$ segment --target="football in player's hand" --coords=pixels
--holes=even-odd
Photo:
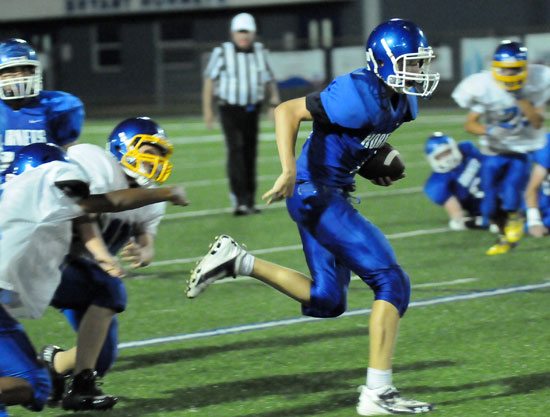
[[[371,180],[383,177],[389,177],[393,182],[404,177],[405,165],[400,153],[388,143],[385,143],[382,147],[378,149],[376,154],[370,159],[362,165],[358,172],[359,175],[367,179]]]

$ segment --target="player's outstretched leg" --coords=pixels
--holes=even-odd
[[[426,413],[433,410],[433,406],[431,404],[414,400],[402,398],[397,389],[393,386],[389,385],[375,390],[370,390],[365,386],[359,386],[360,395],[358,404],[356,408],[358,414],[362,416],[391,415],[402,415]]]
[[[223,235],[215,238],[217,239],[211,244],[208,252],[191,272],[191,276],[188,285],[186,293],[188,298],[195,298],[211,284],[220,279],[228,277],[236,277],[240,263],[246,252],[234,239],[227,235]]]
[[[52,344],[50,344],[43,347],[38,355],[38,360],[48,369],[52,383],[52,388],[47,401],[49,407],[56,407],[62,399],[65,389],[65,380],[68,378],[69,374],[61,374],[56,371],[54,365],[54,357],[59,352],[65,351],[59,347]]]
[[[88,410],[107,410],[112,408],[118,401],[117,397],[105,394],[97,387],[97,373],[89,369],[85,369],[73,377],[66,393],[62,401],[62,406],[64,410],[71,410],[75,411]]]

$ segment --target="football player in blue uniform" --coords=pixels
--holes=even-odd
[[[378,26],[370,35],[366,45],[367,67],[337,78],[323,91],[282,103],[276,109],[276,136],[283,172],[263,197],[269,203],[285,199],[289,213],[298,226],[306,259],[312,278],[299,272],[256,258],[244,250],[228,235],[221,236],[213,243],[212,248],[193,270],[188,286],[187,296],[193,299],[217,279],[238,274],[257,278],[301,303],[303,314],[316,317],[336,317],[346,310],[348,288],[352,270],[373,289],[375,298],[369,325],[370,357],[366,383],[361,389],[357,411],[360,415],[397,414],[414,414],[432,411],[431,404],[402,398],[392,383],[392,360],[400,319],[407,309],[410,296],[409,278],[397,261],[392,247],[381,231],[358,212],[349,201],[355,174],[376,152],[402,123],[414,120],[417,114],[417,96],[429,97],[439,82],[439,74],[430,72],[429,65],[434,55],[421,29],[411,22],[399,19],[393,19]],[[313,120],[313,130],[304,145],[298,160],[294,157],[296,139],[301,120]],[[381,177],[373,181],[379,185],[392,185],[390,177]]]
[[[532,156],[533,164],[525,195],[527,226],[528,233],[536,238],[548,235],[550,228],[550,134],[547,134],[545,147],[534,152]]]
[[[544,105],[550,97],[550,67],[527,63],[527,50],[520,42],[504,41],[495,50],[491,72],[486,71],[472,75],[461,81],[451,95],[459,106],[470,109],[464,126],[466,131],[479,136],[480,150],[484,156],[481,172],[481,187],[484,193],[484,197],[481,207],[483,215],[499,227],[499,239],[486,251],[486,255],[496,255],[508,253],[523,236],[524,222],[521,212],[523,197],[529,175],[530,153],[543,147],[545,142],[544,121]]]
[[[76,142],[80,134],[84,117],[84,110],[82,102],[76,96],[60,91],[42,91],[42,74],[41,65],[34,50],[26,41],[19,39],[8,39],[0,42],[0,111],[4,112],[7,116],[5,132],[0,142],[0,174],[5,171],[13,159],[16,151],[26,145],[33,143],[47,142],[57,144],[65,149]]]
[[[18,151],[6,174],[7,180],[0,203],[0,323],[0,416],[7,416],[6,406],[21,404],[34,411],[40,411],[46,402],[52,385],[47,370],[37,360],[36,353],[22,327],[16,320],[20,318],[41,318],[61,280],[60,267],[70,248],[73,228],[72,220],[90,213],[112,212],[137,209],[145,205],[171,200],[174,204],[186,205],[185,193],[181,187],[119,189],[108,193],[89,194],[90,179],[79,166],[69,161],[61,148],[53,144],[35,143],[24,147]],[[98,406],[106,401],[106,396],[95,396]]]
[[[480,207],[484,195],[480,187],[480,172],[483,156],[471,141],[463,141],[457,144],[453,138],[440,132],[436,132],[427,139],[425,146],[426,156],[432,170],[431,174],[424,186],[424,191],[428,198],[436,204],[443,206],[449,216],[449,228],[456,231],[482,227],[483,223]]]
[[[123,255],[133,261],[133,267],[147,266],[154,256],[154,240],[158,226],[165,211],[165,203],[159,203],[115,214],[105,213],[96,218],[80,219],[79,226],[80,236],[86,236],[86,246],[80,241],[74,241],[63,271],[61,282],[52,299],[52,305],[61,310],[78,334],[77,347],[65,351],[54,345],[46,345],[40,355],[49,366],[54,384],[51,402],[62,400],[62,407],[67,410],[106,409],[113,407],[118,400],[113,396],[103,394],[96,386],[96,376],[104,376],[113,364],[117,356],[118,330],[117,314],[125,311],[127,300],[126,290],[121,278],[122,273],[115,255],[124,247]],[[150,118],[139,117],[125,120],[115,127],[107,142],[107,151],[97,146],[86,144],[79,144],[69,148],[68,155],[90,177],[90,188],[93,193],[105,192],[119,189],[151,188],[156,183],[163,183],[171,173],[172,165],[169,159],[173,149],[162,128]],[[73,377],[67,391],[63,397],[64,380],[62,375],[72,371]]]

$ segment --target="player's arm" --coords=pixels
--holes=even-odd
[[[449,217],[449,228],[452,230],[464,230],[467,228],[465,222],[469,219],[465,216],[465,212],[459,201],[455,196],[452,196],[446,200],[443,206],[447,213]]]
[[[292,196],[296,179],[296,169],[295,146],[300,125],[302,120],[312,120],[312,116],[306,105],[306,97],[285,101],[275,109],[275,115],[276,137],[278,150],[282,168],[282,173],[275,182],[272,188],[263,195],[262,199],[267,200],[267,204],[287,198]]]
[[[150,233],[141,233],[127,244],[120,253],[122,261],[131,262],[130,267],[133,268],[143,267],[149,265],[153,259],[154,255],[154,235]]]
[[[280,104],[280,98],[278,89],[275,81],[271,81],[266,84],[267,100],[268,113],[268,117],[271,121],[275,121],[275,115],[274,111],[275,107]]]
[[[274,108],[280,104],[280,98],[278,89],[277,85],[275,81],[271,81],[266,84],[268,103],[269,106]]]
[[[467,117],[464,125],[464,129],[469,133],[476,135],[482,135],[486,134],[487,130],[487,126],[481,123],[480,120],[483,114],[478,113],[470,112]]]
[[[206,78],[203,80],[202,97],[202,105],[203,119],[208,130],[212,129],[215,118],[214,114],[213,105],[213,101],[214,81],[210,78]]]
[[[543,181],[547,174],[547,170],[541,165],[536,162],[533,166],[525,193],[525,198],[527,210],[527,224],[529,233],[535,237],[541,237],[548,233],[548,229],[542,223],[539,207],[538,195]]]
[[[539,106],[535,107],[526,99],[525,98],[517,100],[518,105],[522,110],[524,114],[527,118],[529,122],[535,129],[539,129],[543,126],[544,122],[544,106]]]
[[[98,224],[94,215],[87,215],[76,219],[73,222],[75,232],[83,243],[85,247],[93,257],[100,267],[107,273],[112,276],[121,278],[125,275],[123,270],[119,263],[117,258],[110,253],[104,241]]]
[[[171,187],[149,188],[133,188],[114,191],[103,194],[94,194],[82,199],[77,202],[86,213],[117,212],[134,209],[140,207],[165,201],[169,201],[175,205],[185,206],[189,204],[186,195],[184,188],[180,186],[169,186]]]

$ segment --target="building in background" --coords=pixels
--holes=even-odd
[[[259,0],[47,0],[48,8],[36,8],[36,0],[2,0],[0,7],[0,38],[19,37],[26,39],[38,50],[45,69],[45,88],[68,91],[82,98],[90,115],[119,115],[142,110],[149,114],[162,113],[199,113],[202,70],[213,47],[227,38],[229,18],[238,11],[251,12],[256,18],[262,41],[271,51],[283,99],[301,95],[323,87],[327,80],[364,65],[364,42],[369,31],[381,21],[394,17],[408,19],[420,24],[427,31],[439,57],[435,64],[442,75],[442,81],[432,101],[438,104],[451,104],[449,97],[454,86],[468,71],[477,72],[488,58],[483,51],[492,49],[502,38],[511,37],[522,39],[537,56],[529,58],[537,62],[550,59],[550,43],[545,40],[550,37],[550,3],[546,0],[525,0],[521,2],[506,0],[449,0],[444,2],[431,0]]]

